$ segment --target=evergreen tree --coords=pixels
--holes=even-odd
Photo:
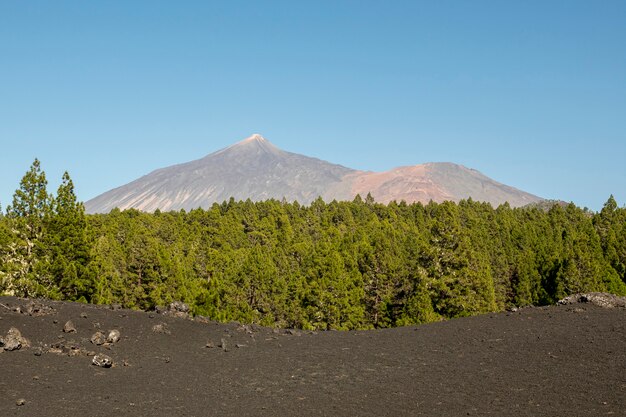
[[[47,296],[56,293],[53,280],[48,271],[48,258],[44,242],[45,224],[51,213],[51,197],[47,191],[47,182],[45,174],[41,169],[39,160],[35,159],[29,170],[23,177],[20,183],[20,188],[15,191],[12,205],[7,208],[7,213],[13,234],[13,243],[3,252],[2,259],[5,266],[3,291],[20,296]]]
[[[66,171],[62,178],[62,182],[58,189],[56,197],[52,202],[52,213],[47,222],[46,244],[50,255],[50,271],[64,299],[87,301],[91,298],[91,283],[86,268],[89,261],[89,244],[86,237],[86,222],[83,204],[77,201],[72,180]]]

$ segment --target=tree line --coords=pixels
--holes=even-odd
[[[175,300],[187,302],[195,313],[222,321],[252,322],[272,326],[312,329],[365,329],[424,323],[448,318],[499,311],[515,306],[551,304],[570,294],[591,291],[605,291],[626,296],[626,208],[620,208],[612,195],[598,214],[571,204],[512,208],[507,204],[494,208],[487,203],[464,200],[458,203],[377,203],[369,196],[348,202],[325,202],[320,198],[308,206],[282,201],[227,201],[205,210],[145,213],[133,209],[86,216],[83,204],[77,200],[71,178],[66,172],[55,196],[48,193],[46,177],[37,159],[23,178],[5,214],[0,209],[0,293],[102,304],[120,303],[126,307],[148,310]]]

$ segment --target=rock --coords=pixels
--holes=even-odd
[[[175,311],[187,313],[189,312],[189,306],[186,304],[182,302],[178,301],[173,301],[175,302],[170,303],[169,308],[170,311]]]
[[[22,336],[20,331],[17,328],[11,327],[3,339],[2,346],[4,351],[11,351],[18,350],[24,347],[25,348],[31,346],[28,340]]]
[[[189,312],[190,310],[188,305],[179,301],[175,301],[171,303],[166,307],[160,306],[156,306],[155,309],[156,313],[159,314],[165,315],[182,318],[189,318]]]
[[[167,327],[166,323],[161,323],[157,324],[152,327],[152,331],[156,333],[163,334],[171,334],[171,333]]]
[[[115,329],[114,329],[110,331],[106,339],[107,342],[110,343],[115,343],[119,341],[121,336],[119,330]]]
[[[93,365],[105,368],[109,368],[113,365],[113,361],[112,360],[109,356],[102,354],[98,354],[93,357],[92,362]]]
[[[122,309],[122,306],[119,304],[111,304],[110,309],[116,311]]]
[[[105,336],[101,331],[96,331],[98,332],[94,333],[90,339],[91,343],[99,346],[104,344],[107,340]]]
[[[210,341],[204,346],[207,348],[214,348],[215,346],[213,342],[211,341]]]
[[[228,351],[226,339],[222,338],[219,347],[221,347],[224,352],[226,352]]]
[[[574,294],[559,300],[557,304],[562,305],[567,305],[579,303],[588,303],[605,308],[626,308],[626,297],[622,296],[617,296],[612,294],[595,292],[590,293]]]
[[[16,405],[18,406],[22,406],[26,404],[26,400],[23,398],[19,398],[21,399],[16,400]]]
[[[18,350],[22,348],[22,346],[21,342],[17,339],[7,339],[4,345],[3,349],[6,351],[11,351]]]
[[[55,310],[51,307],[44,304],[36,301],[32,301],[27,304],[22,312],[23,314],[27,314],[31,316],[43,316],[45,315],[54,314]]]
[[[86,313],[85,314],[84,312],[80,314],[81,319],[82,318],[86,318],[88,317]]]
[[[73,322],[70,320],[68,320],[65,324],[63,328],[63,332],[68,333],[74,333],[77,331],[75,326]]]

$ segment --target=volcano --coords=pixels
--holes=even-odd
[[[157,210],[164,211],[210,207],[214,203],[220,203],[229,199],[258,201],[270,199],[297,201],[302,204],[308,204],[319,197],[326,201],[339,200],[352,200],[357,194],[365,197],[369,192],[377,202],[404,201],[408,203],[468,199],[487,202],[495,206],[508,202],[513,207],[539,202],[541,198],[495,181],[475,170],[454,163],[431,163],[397,168],[384,172],[360,171],[314,158],[282,150],[257,133],[239,142],[197,160],[156,170],[127,184],[104,193],[85,203],[86,211],[90,213],[106,213],[116,207],[122,210],[132,208],[149,212]]]

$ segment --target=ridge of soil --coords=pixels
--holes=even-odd
[[[577,416],[626,415],[626,308],[607,308],[574,300],[568,304],[477,316],[418,326],[382,330],[310,332],[295,330],[277,330],[235,323],[221,324],[202,319],[189,320],[168,315],[73,303],[0,297],[0,337],[6,337],[12,327],[18,329],[30,346],[8,352],[0,348],[0,416],[99,416],[122,415],[145,416],[375,416],[505,416]],[[99,329],[105,337],[111,330],[119,330],[120,341],[98,345],[89,340]],[[113,366],[107,369],[93,364],[93,356],[102,354],[112,358]],[[65,325],[71,320],[75,331]]]

